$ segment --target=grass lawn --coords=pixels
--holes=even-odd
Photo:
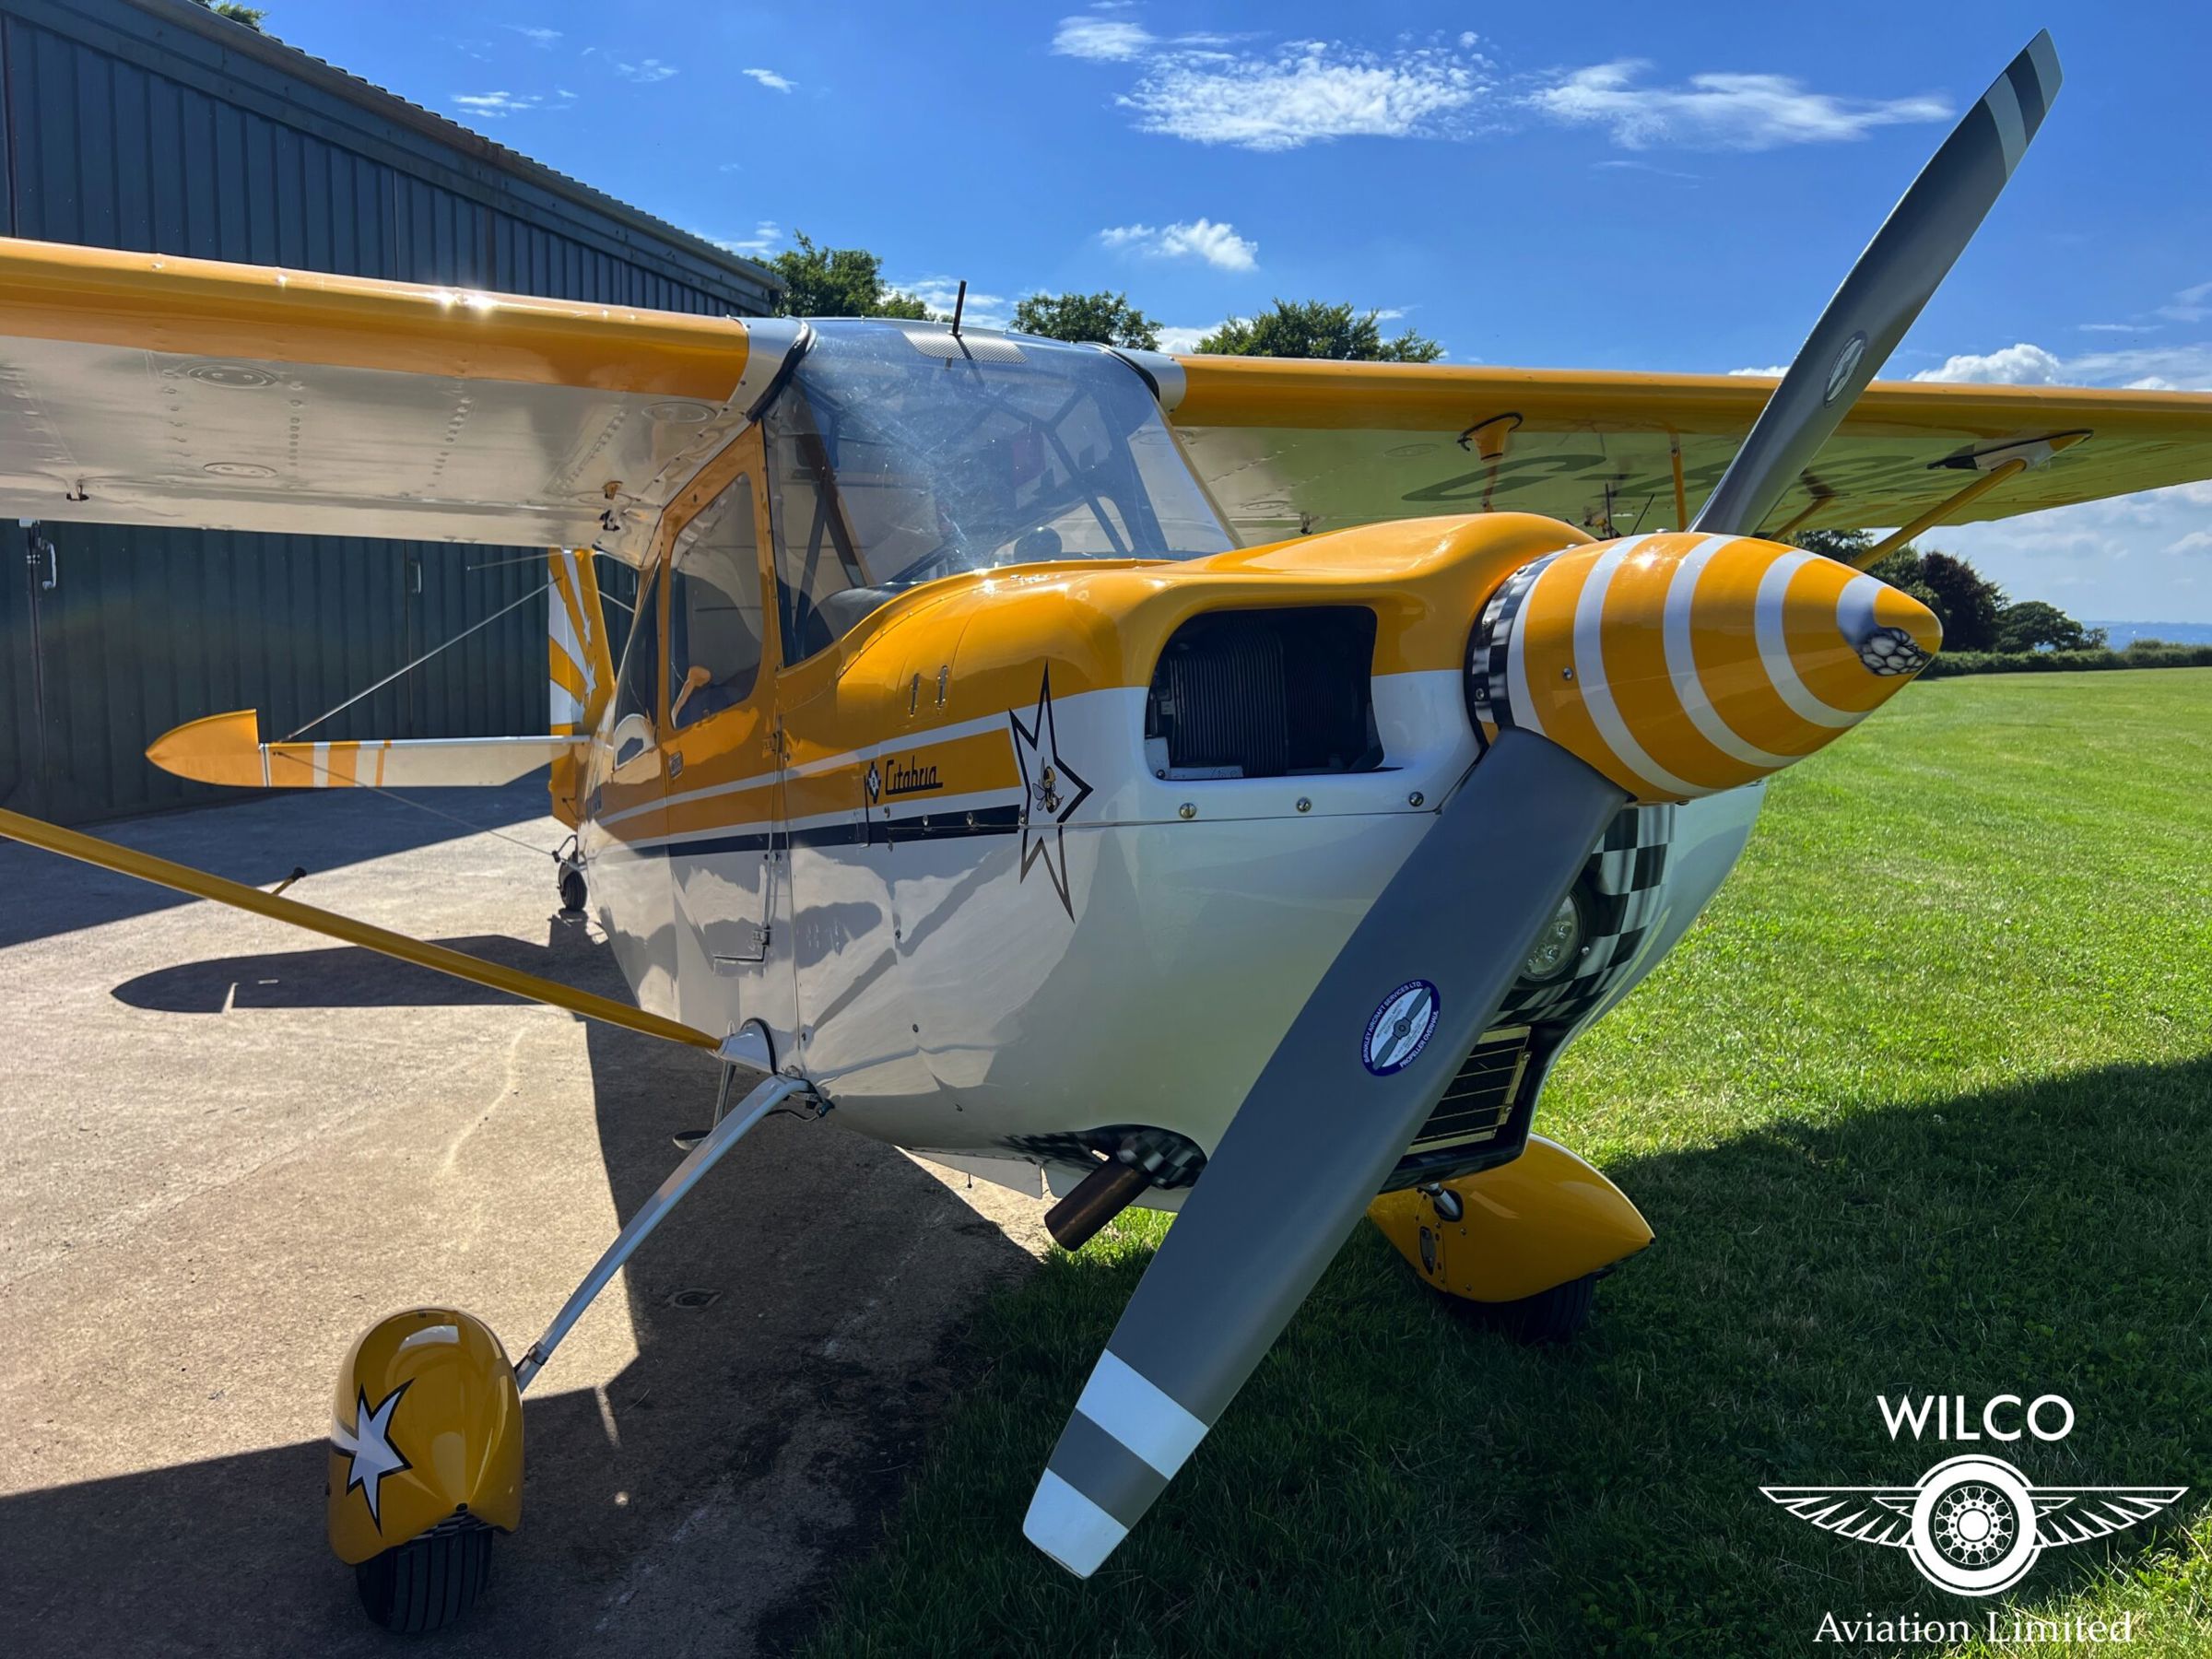
[[[1018,1527],[1038,1472],[1164,1226],[1135,1218],[986,1308],[971,1334],[981,1378],[935,1441],[880,1545],[842,1579],[810,1654],[1752,1653],[1853,1651],[1812,1642],[1823,1613],[1952,1618],[2136,1611],[2136,1653],[2212,1653],[2212,669],[1971,678],[1914,686],[1854,735],[1780,777],[1742,866],[1674,957],[1563,1060],[1536,1122],[1604,1168],[1645,1211],[1658,1242],[1604,1285],[1591,1333],[1564,1349],[1524,1351],[1455,1317],[1364,1223],[1212,1436],[1103,1571],[1080,1584],[1030,1548]],[[1912,1484],[1931,1464],[1964,1449],[1996,1450],[2042,1484],[2190,1484],[2170,1521],[2050,1552],[2013,1594],[1982,1602],[1939,1594],[1895,1551],[1839,1540],[1769,1503],[1760,1484]],[[2079,1420],[2063,1442],[1971,1448],[1889,1441],[1877,1394],[2065,1394]]]

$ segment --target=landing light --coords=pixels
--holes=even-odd
[[[1542,983],[1556,980],[1571,970],[1580,956],[1583,941],[1584,928],[1580,901],[1571,891],[1544,927],[1523,967],[1522,977],[1528,982]]]

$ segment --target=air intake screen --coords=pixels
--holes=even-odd
[[[1164,740],[1171,774],[1262,777],[1370,770],[1382,761],[1371,718],[1371,683],[1375,622],[1373,612],[1356,607],[1208,613],[1185,623],[1171,640],[1155,672],[1147,704],[1147,737]]]

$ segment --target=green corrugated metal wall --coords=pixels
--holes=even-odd
[[[759,313],[771,295],[754,272],[582,188],[565,184],[297,53],[250,40],[176,0],[0,0],[0,182],[9,235],[703,312]],[[218,796],[147,766],[142,749],[165,728],[205,713],[258,708],[265,736],[278,736],[546,582],[541,550],[44,523],[34,536],[0,525],[0,805],[79,822]],[[542,595],[315,731],[322,737],[477,735],[543,730],[547,718]]]

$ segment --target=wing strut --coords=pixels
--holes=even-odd
[[[605,997],[380,927],[22,815],[0,809],[0,836],[200,898],[255,913],[482,985],[652,1037],[712,1051],[720,1050],[722,1041],[698,1030]]]

